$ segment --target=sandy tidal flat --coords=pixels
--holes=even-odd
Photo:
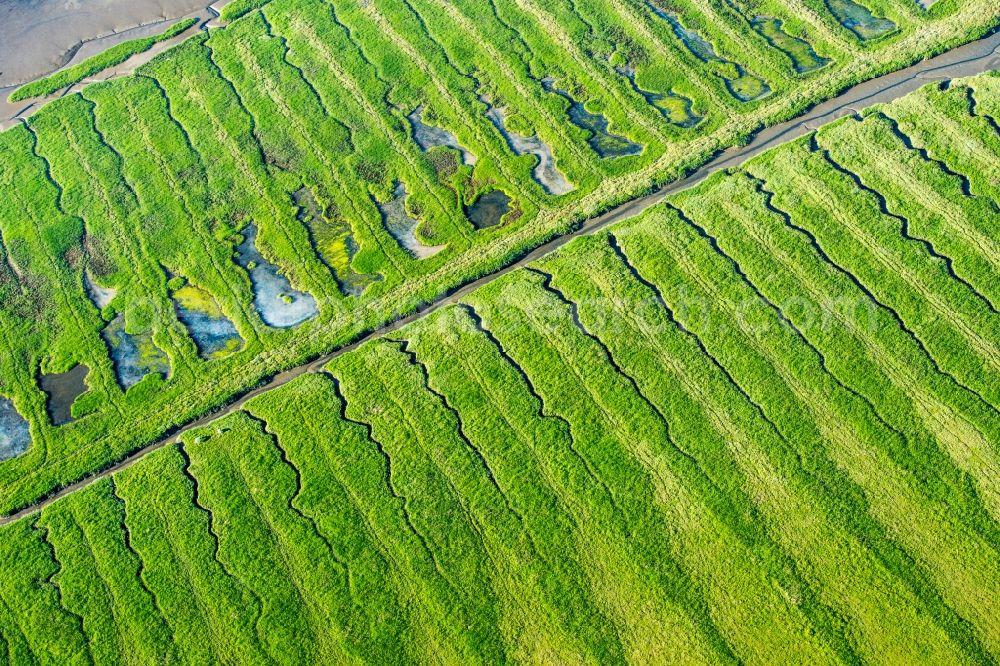
[[[76,58],[83,57],[105,49],[120,41],[160,32],[164,21],[185,16],[209,4],[204,0],[0,0],[0,88],[33,80],[64,66]]]

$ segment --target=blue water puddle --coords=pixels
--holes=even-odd
[[[424,106],[419,106],[407,116],[411,125],[413,138],[423,151],[427,151],[436,147],[450,147],[460,152],[462,156],[462,163],[468,165],[475,165],[476,157],[460,144],[456,136],[447,130],[437,126],[423,122]]]
[[[531,154],[537,157],[538,161],[532,172],[533,177],[548,194],[561,195],[573,191],[574,187],[557,168],[551,148],[539,138],[537,134],[527,137],[508,130],[505,123],[505,111],[501,108],[488,105],[487,116],[504,138],[512,151],[517,155]]]
[[[242,232],[244,240],[237,248],[236,259],[238,264],[248,271],[254,294],[254,306],[261,318],[267,325],[278,328],[288,328],[293,327],[317,315],[318,308],[315,300],[310,294],[293,289],[285,276],[281,274],[277,266],[269,262],[261,255],[256,246],[257,226],[250,224]]]
[[[29,424],[17,411],[12,401],[6,398],[0,397],[0,460],[6,460],[17,456],[26,451],[30,445],[31,441]]]
[[[633,89],[639,94],[651,105],[655,107],[668,122],[680,128],[690,128],[695,126],[704,118],[695,114],[693,110],[693,101],[689,98],[671,91],[664,93],[654,92],[645,90],[638,85],[635,70],[630,67],[617,67],[616,71],[628,79]]]
[[[54,426],[64,425],[73,421],[72,406],[75,400],[87,390],[86,379],[89,373],[89,368],[79,363],[67,372],[43,375],[39,379],[39,385],[41,389],[47,396],[47,408],[51,421]]]
[[[416,230],[419,224],[406,210],[405,203],[407,195],[404,183],[397,182],[391,199],[385,203],[376,201],[376,205],[380,212],[383,219],[383,224],[388,232],[413,258],[422,259],[432,256],[444,249],[445,245],[429,246],[422,243],[416,236]]]
[[[218,304],[210,294],[202,288],[189,284],[185,284],[172,290],[171,296],[175,306],[175,311],[180,322],[184,325],[195,344],[201,357],[206,360],[221,358],[239,350],[242,346],[243,340],[232,321],[225,316]]]
[[[98,310],[102,310],[110,304],[117,295],[117,289],[102,286],[92,279],[88,273],[84,273],[83,277],[85,289],[89,298]]]
[[[603,115],[587,111],[584,104],[573,97],[566,90],[556,87],[553,78],[542,79],[543,88],[547,91],[560,95],[570,103],[568,114],[570,120],[574,125],[589,132],[588,142],[592,149],[603,159],[610,159],[636,155],[642,152],[643,146],[632,141],[625,137],[608,132],[609,122]]]
[[[120,386],[125,390],[133,386],[149,374],[158,374],[165,378],[169,375],[169,360],[165,353],[154,344],[150,331],[132,335],[126,331],[124,315],[119,314],[102,330],[102,335],[108,347],[116,376]]]
[[[787,55],[792,62],[795,70],[798,74],[803,74],[817,70],[830,63],[830,59],[819,56],[809,42],[789,34],[784,30],[782,21],[776,18],[764,16],[756,16],[751,19],[751,24],[756,31],[767,40],[771,46]]]
[[[360,296],[368,286],[383,279],[379,274],[360,273],[354,270],[352,263],[359,249],[350,224],[341,217],[334,206],[323,211],[309,189],[303,186],[293,194],[293,200],[299,208],[298,220],[306,227],[311,245],[321,261],[334,275],[342,294],[349,296]]]
[[[475,228],[480,229],[491,227],[500,223],[504,215],[509,212],[511,199],[507,194],[499,190],[492,190],[482,195],[471,205],[466,208],[466,215]]]
[[[868,8],[852,0],[825,0],[827,7],[842,25],[853,32],[860,40],[865,41],[878,38],[895,30],[897,25],[889,19],[876,17]]]
[[[677,17],[654,4],[649,4],[650,9],[659,17],[667,21],[671,26],[675,34],[685,45],[692,54],[705,63],[714,61],[725,62],[716,53],[711,43],[706,40],[696,31],[685,28]]]
[[[756,100],[770,94],[771,90],[766,82],[750,73],[740,64],[721,57],[717,54],[712,44],[694,30],[686,28],[677,16],[651,2],[646,4],[654,14],[669,23],[675,35],[695,57],[705,63],[716,63],[732,70],[733,76],[718,73],[724,81],[727,89],[732,96],[743,102]]]

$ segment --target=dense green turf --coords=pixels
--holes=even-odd
[[[67,88],[87,78],[120,64],[135,55],[147,51],[157,43],[171,39],[188,29],[197,22],[197,18],[189,18],[177,22],[159,35],[125,41],[99,54],[86,59],[82,62],[20,87],[10,94],[9,101],[15,102],[33,98],[46,96]]]
[[[461,0],[337,0],[250,0],[227,5],[228,26],[193,37],[124,78],[97,84],[48,105],[0,137],[0,304],[0,392],[32,426],[28,451],[0,464],[0,510],[9,511],[110,464],[277,373],[333,348],[507,262],[587,216],[667,181],[759,128],[794,114],[854,82],[982,34],[998,21],[990,0],[941,0],[926,12],[910,0],[863,0],[875,16],[893,21],[896,30],[865,42],[840,24],[822,0],[769,0],[757,3],[681,0],[654,8],[638,0]],[[978,362],[995,368],[987,342],[997,329],[977,308],[1000,297],[988,276],[998,257],[988,229],[974,221],[956,221],[969,191],[995,197],[996,185],[973,160],[989,160],[998,140],[985,118],[992,100],[947,94],[931,106],[949,124],[938,140],[917,134],[912,106],[862,124],[871,139],[859,156],[830,154],[888,200],[886,205],[943,254],[961,254],[952,271],[911,265],[922,247],[905,244],[891,261],[907,289],[941,286],[929,307],[955,309],[956,323],[913,323],[917,335],[947,329],[927,345],[962,382],[995,400],[997,388],[972,375]],[[267,327],[257,309],[248,272],[232,259],[248,223],[256,227],[258,250],[295,289],[316,299],[318,315],[290,330]],[[552,197],[534,177],[535,155],[515,155],[487,112],[489,105],[504,109],[506,130],[544,141],[573,192]],[[46,416],[39,376],[68,370],[78,363],[89,367],[85,392],[73,405],[74,422],[55,428]],[[149,367],[169,366],[128,385],[118,380],[123,361],[109,359],[109,336],[123,323]],[[466,207],[495,189],[512,199],[500,225],[478,230],[470,223]],[[576,103],[607,120],[610,133],[642,146],[641,154],[604,160],[593,150],[616,143],[581,128],[596,121]],[[409,250],[387,231],[381,212],[399,186],[405,187],[404,214],[413,220]],[[472,158],[444,146],[421,150],[408,117],[419,109],[424,122],[448,131]],[[194,338],[187,325],[201,316],[230,331],[216,346]],[[883,162],[908,178],[891,187],[865,169]],[[748,103],[730,94],[764,82],[771,93]],[[906,196],[915,182],[929,182],[936,192],[918,201]],[[823,187],[844,187],[837,173],[820,165]],[[830,62],[797,74],[810,50]],[[949,137],[966,125],[973,139],[959,147]],[[910,300],[910,292],[886,285],[895,298]],[[901,131],[923,155],[895,141]],[[877,266],[860,255],[859,275]],[[421,244],[442,250],[416,259]],[[701,122],[684,127],[687,107]],[[87,286],[111,298],[89,299]],[[965,169],[968,183],[949,172]],[[859,194],[862,209],[878,212]],[[761,14],[781,21],[760,24]],[[953,348],[969,343],[971,355]]]
[[[243,408],[1,530],[0,638],[12,662],[356,663],[995,663],[1000,657],[1000,423],[995,325],[1000,321],[985,290],[998,280],[986,243],[997,217],[990,173],[999,77],[993,74],[933,87],[768,152],[741,169],[722,173],[631,220],[585,237],[394,333],[338,357],[321,370],[251,399]],[[959,132],[974,138],[960,146],[944,142]]]

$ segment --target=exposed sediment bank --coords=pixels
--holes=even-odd
[[[29,82],[72,63],[93,55],[127,39],[148,36],[161,32],[169,21],[182,18],[206,7],[205,0],[88,0],[84,2],[67,2],[63,0],[0,0],[0,88]]]
[[[117,77],[130,73],[156,55],[185,39],[195,30],[214,23],[224,2],[201,0],[96,0],[88,7],[66,7],[75,4],[48,0],[0,0],[0,131],[9,128],[48,102],[94,81]],[[45,97],[10,103],[7,98],[20,86],[81,62],[125,41],[158,35],[175,23],[186,18],[196,18],[195,25],[182,33],[70,87]]]

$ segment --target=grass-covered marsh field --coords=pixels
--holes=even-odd
[[[795,114],[847,85],[980,35],[998,23],[992,1],[940,0],[928,11],[909,0],[723,2],[610,0],[514,0],[445,2],[440,0],[276,0],[227,6],[228,26],[199,34],[128,75],[59,99],[0,136],[0,392],[10,445],[0,448],[0,510],[10,511],[100,469],[245,392],[265,378],[317,356],[506,263],[585,217],[676,177],[762,126]],[[69,413],[75,420],[55,427],[54,412]],[[63,381],[86,374],[83,385]]]
[[[142,663],[826,663],[991,664],[1000,659],[1000,394],[996,234],[1000,77],[993,74],[929,87],[771,151],[671,198],[637,218],[573,241],[553,254],[491,282],[465,298],[245,404],[244,408],[0,530],[0,642],[12,663],[115,663],[127,655]]]

